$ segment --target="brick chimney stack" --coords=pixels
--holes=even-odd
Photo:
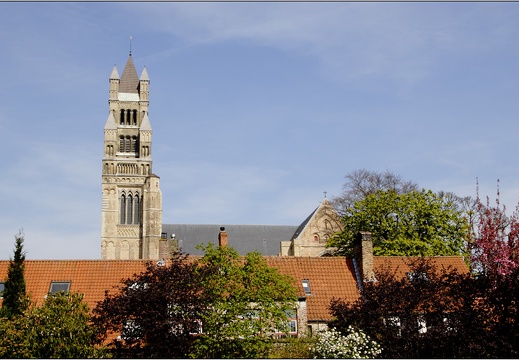
[[[359,232],[355,241],[354,246],[354,256],[360,268],[360,276],[363,281],[372,281],[375,279],[373,265],[373,249],[372,234],[369,232]]]
[[[220,247],[224,247],[228,245],[228,235],[226,231],[225,232],[225,227],[220,227],[220,232],[218,237],[219,245]]]

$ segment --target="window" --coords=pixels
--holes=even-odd
[[[122,153],[134,154],[138,154],[138,144],[139,144],[137,136],[120,136],[119,141],[119,152]]]
[[[295,310],[286,310],[285,313],[287,317],[288,321],[287,326],[288,324],[288,329],[290,334],[297,334],[297,314]]]
[[[305,294],[311,294],[311,288],[310,290],[309,280],[307,279],[303,279],[302,282],[302,284]]]
[[[194,320],[190,329],[189,330],[189,334],[192,335],[202,334],[203,332],[203,328],[201,320]]]
[[[419,334],[423,334],[427,332],[428,328],[425,314],[412,314],[403,317],[405,318],[401,318],[398,316],[390,316],[384,319],[385,326],[394,328],[399,336],[403,335],[402,334],[402,330],[409,333],[418,332]]]
[[[62,291],[67,292],[69,291],[70,287],[70,281],[64,281],[62,282],[51,282],[50,287],[49,293],[51,294],[55,294]]]
[[[285,310],[285,314],[287,319],[284,323],[283,329],[282,330],[278,329],[275,330],[275,336],[279,338],[285,337],[288,336],[297,336],[297,314],[296,310]]]
[[[426,320],[424,315],[419,315],[418,317],[417,315],[418,331],[421,334],[423,334],[427,332],[427,325]]]
[[[136,126],[137,124],[137,110],[133,110],[132,113],[132,125]]]
[[[126,198],[125,194],[122,194],[120,200],[120,224],[125,224],[126,218]]]
[[[422,280],[420,281],[428,280],[426,273],[422,272],[407,272],[406,274],[409,281],[415,281]]]
[[[127,110],[126,111],[126,121],[124,122],[126,125],[130,125],[130,123],[131,119],[130,119],[132,115],[132,111],[129,109]]]
[[[134,224],[140,224],[140,200],[138,194],[136,194],[136,196],[134,198]]]
[[[137,153],[138,149],[138,143],[136,135],[131,138],[131,152],[133,153]]]
[[[119,223],[131,225],[132,224],[140,224],[141,218],[141,199],[138,192],[132,196],[130,192],[128,195],[123,192],[120,197],[120,210]]]
[[[127,198],[127,219],[126,223],[128,224],[132,224],[133,222],[133,216],[132,218],[133,212],[133,198],[130,194]]]
[[[126,320],[123,326],[121,334],[119,339],[123,339],[129,341],[135,341],[141,338],[142,336],[142,330],[140,326],[133,320]]]
[[[384,319],[384,322],[385,326],[394,328],[395,329],[398,336],[401,336],[401,324],[400,317],[396,316],[389,316],[389,317]]]
[[[5,287],[5,283],[4,282],[0,282],[0,298],[2,298]]]

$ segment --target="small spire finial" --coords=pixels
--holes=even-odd
[[[132,49],[132,36],[129,37],[130,43],[130,50],[129,54],[131,57]]]
[[[327,198],[327,191],[322,192],[324,193],[324,198]]]

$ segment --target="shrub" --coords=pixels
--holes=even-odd
[[[372,340],[361,330],[355,330],[352,326],[348,326],[346,335],[343,335],[334,328],[323,332],[319,333],[317,341],[314,350],[314,354],[315,358],[358,358],[375,358],[381,353],[382,349],[376,342]]]

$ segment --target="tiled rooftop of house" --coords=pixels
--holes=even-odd
[[[409,270],[408,262],[410,258],[402,256],[373,256],[374,270],[379,271],[388,266],[396,270],[395,276],[404,277]],[[433,263],[437,268],[438,270],[443,268],[447,269],[449,268],[456,269],[460,272],[464,273],[468,272],[468,268],[461,256],[437,256],[431,258]]]
[[[25,276],[27,291],[31,296],[31,300],[37,304],[41,304],[49,291],[52,282],[70,282],[70,291],[85,294],[84,300],[92,310],[104,297],[105,290],[114,291],[121,281],[145,270],[146,260],[25,260]],[[354,301],[358,298],[359,294],[352,258],[338,257],[266,257],[267,264],[292,277],[299,297],[306,297],[308,321],[327,321],[332,319],[328,309],[332,298],[341,298],[348,301]],[[408,269],[405,257],[374,257],[374,270],[380,269],[385,266],[398,267],[397,274],[404,277]],[[439,265],[445,267],[451,266],[464,271],[468,271],[462,257],[435,257],[434,261]],[[9,261],[0,261],[0,281],[4,281],[7,277],[7,272]],[[302,284],[306,279],[306,289]]]
[[[267,262],[270,267],[274,267],[278,269],[280,273],[292,276],[299,296],[306,296],[307,310],[308,319],[313,321],[324,320],[332,320],[328,308],[333,297],[347,300],[352,301],[357,299],[359,295],[359,291],[357,285],[352,260],[344,257],[268,257]],[[304,280],[308,280],[309,294],[305,293],[302,282]]]
[[[31,300],[40,306],[50,289],[51,282],[70,282],[70,291],[84,294],[84,300],[88,305],[90,309],[94,308],[98,302],[104,298],[105,290],[110,290],[121,283],[121,280],[130,277],[135,273],[139,273],[145,269],[146,260],[131,260],[127,261],[121,260],[25,260],[25,277],[27,293],[31,295]],[[7,278],[7,273],[9,261],[0,261],[0,278],[2,282]]]

